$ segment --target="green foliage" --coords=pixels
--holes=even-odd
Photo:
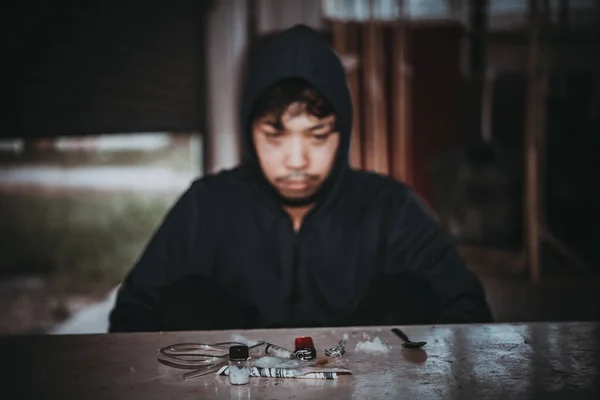
[[[149,239],[179,194],[127,193],[69,193],[53,194],[14,194],[0,193],[0,251],[1,255],[0,275],[37,273],[49,276],[60,281],[63,290],[72,291],[91,285],[111,286],[119,282],[139,257]]]

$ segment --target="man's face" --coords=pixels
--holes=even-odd
[[[283,197],[293,200],[300,200],[311,196],[316,193],[327,177],[331,170],[339,144],[339,134],[335,129],[335,116],[332,115],[321,119],[303,111],[301,104],[292,104],[286,110],[279,121],[272,115],[265,115],[257,119],[252,126],[253,141],[263,173],[267,179],[279,192]]]

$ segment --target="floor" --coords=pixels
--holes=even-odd
[[[461,253],[469,266],[482,280],[496,321],[501,322],[550,321],[600,321],[600,309],[595,305],[600,304],[600,275],[589,272],[584,273],[581,269],[554,262],[551,258],[542,267],[540,280],[534,283],[529,276],[529,269],[522,254],[516,252],[476,248],[461,247]]]
[[[486,290],[489,303],[495,318],[496,322],[571,321],[600,321],[600,282],[596,280],[577,280],[571,279],[553,280],[549,279],[534,285],[525,277],[482,276],[481,278]]]

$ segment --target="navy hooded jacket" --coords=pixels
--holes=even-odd
[[[110,331],[192,330],[375,325],[426,323],[489,322],[491,317],[481,283],[465,266],[452,242],[408,186],[389,177],[351,169],[348,162],[353,109],[344,70],[338,57],[319,33],[305,26],[296,26],[270,37],[251,58],[247,70],[239,120],[243,137],[243,161],[237,168],[205,176],[195,181],[173,206],[121,286],[110,319]],[[256,98],[281,78],[304,77],[333,104],[341,142],[334,166],[298,232],[294,231],[292,222],[281,206],[281,199],[262,174],[251,141],[250,118]]]

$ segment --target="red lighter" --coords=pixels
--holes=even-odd
[[[297,358],[304,360],[311,360],[316,358],[316,349],[314,345],[313,341],[311,337],[299,337],[295,339],[295,349],[294,353]]]

